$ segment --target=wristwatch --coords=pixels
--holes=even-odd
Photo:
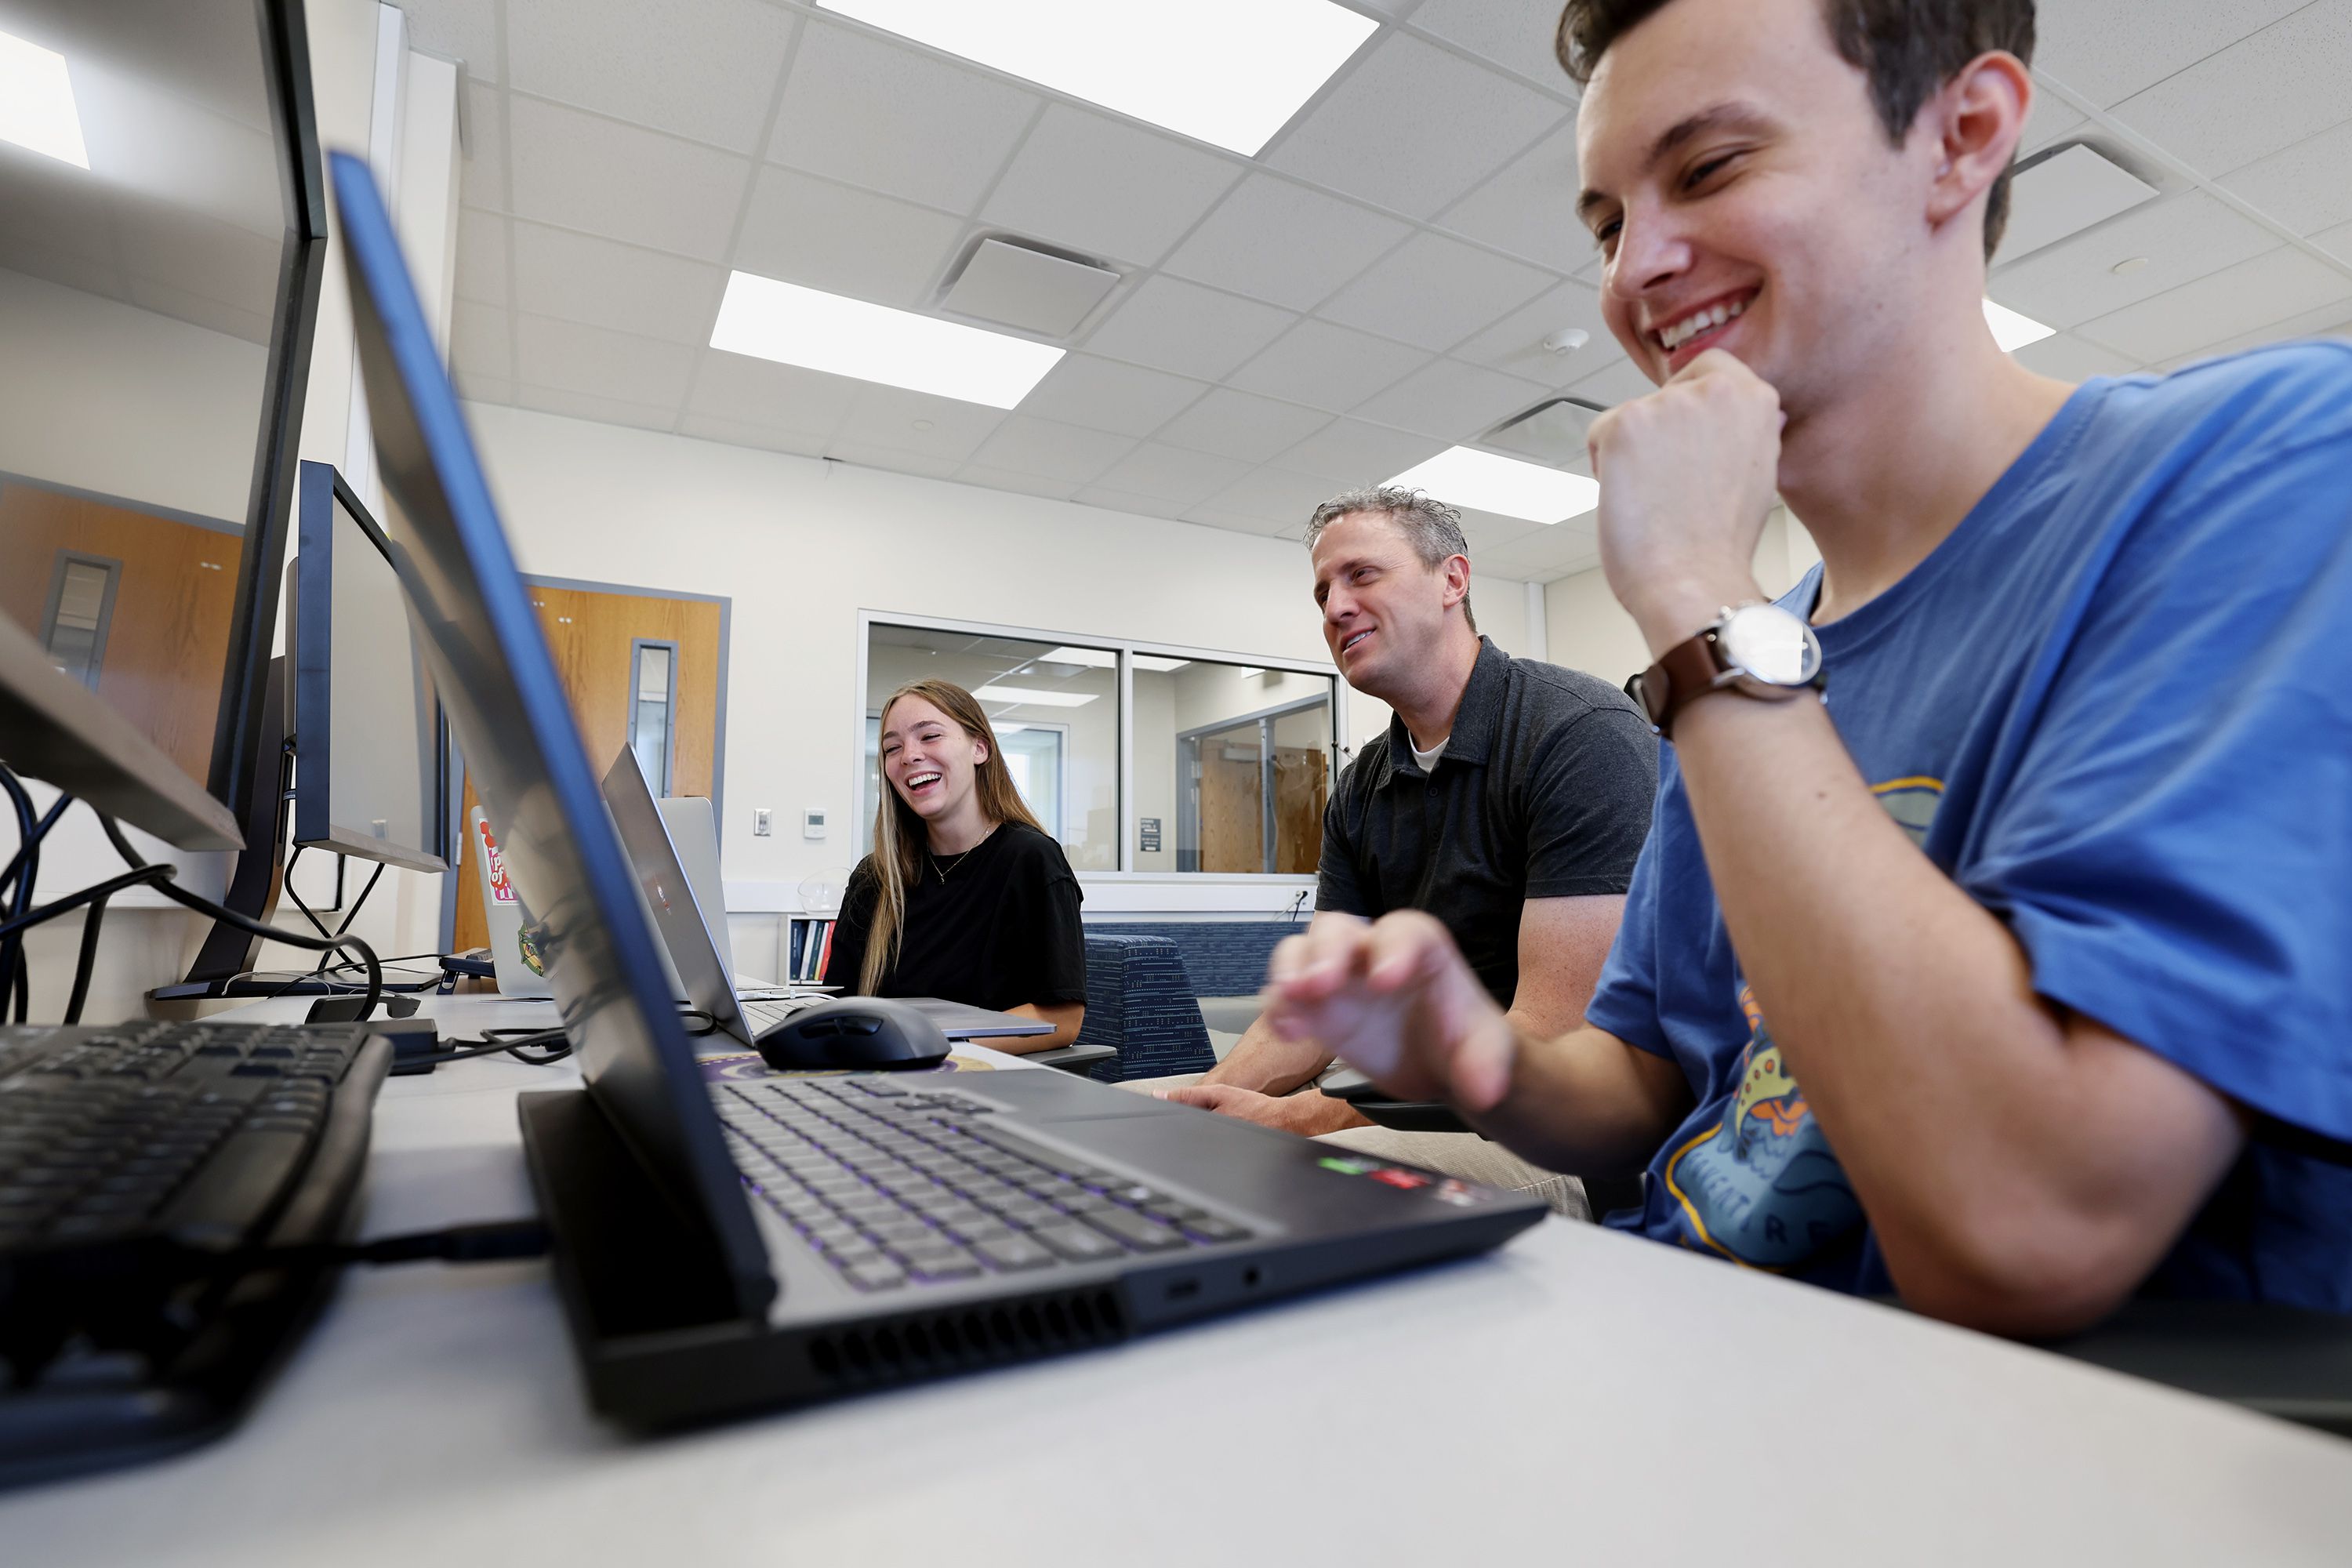
[[[1654,665],[1628,680],[1623,689],[1642,708],[1661,738],[1670,738],[1672,720],[1684,705],[1706,692],[1727,689],[1764,700],[1787,700],[1809,689],[1823,690],[1826,683],[1822,649],[1814,631],[1803,618],[1776,604],[1757,602],[1723,609],[1718,618],[1691,637],[1667,650]]]

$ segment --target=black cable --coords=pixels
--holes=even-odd
[[[460,1048],[433,1053],[430,1059],[436,1065],[505,1053],[530,1066],[551,1066],[572,1056],[572,1045],[563,1028],[487,1028],[478,1039],[450,1042]],[[524,1052],[537,1047],[541,1054],[528,1055]]]
[[[37,879],[40,833],[29,795],[10,771],[0,766],[0,789],[5,789],[18,822],[19,849],[10,867],[15,884],[5,911],[9,920],[20,919],[27,913]],[[10,934],[0,940],[0,984],[5,985],[16,1022],[23,1023],[28,1015],[29,984],[19,935]]]
[[[62,1022],[67,1025],[79,1025],[93,973],[99,938],[108,902],[105,897],[92,900],[86,916],[72,988]]]
[[[360,1243],[333,1243],[250,1249],[224,1255],[212,1267],[216,1272],[230,1274],[248,1273],[267,1268],[393,1264],[428,1260],[467,1264],[543,1257],[551,1248],[552,1239],[545,1225],[536,1219],[463,1225],[436,1231],[404,1234]]]
[[[372,947],[357,936],[314,938],[278,929],[180,888],[168,879],[155,881],[158,890],[173,900],[250,934],[310,951],[352,949],[364,963],[368,973],[367,995],[358,1016],[362,1022],[372,1015],[383,994],[381,965]],[[154,869],[142,861],[112,818],[100,812],[97,817],[104,832],[126,863],[138,869]],[[160,868],[167,879],[172,868]],[[0,776],[5,776],[6,770],[0,767]]]
[[[293,873],[305,847],[298,844],[293,848],[285,864],[281,873],[281,887],[288,897],[292,900],[321,938],[331,937],[333,933],[330,930],[301,897],[293,883]]]
[[[33,847],[45,839],[48,832],[75,801],[75,797],[61,795],[35,825],[30,842],[20,846],[18,850],[4,868],[0,868],[0,892],[6,892],[29,857],[37,858],[37,852]],[[30,879],[26,885],[30,888]]]
[[[166,864],[141,865],[136,869],[80,890],[0,924],[0,938],[14,939],[18,932],[98,900],[103,900],[129,887],[151,883],[162,890],[171,891],[169,879],[176,874],[176,868]]]

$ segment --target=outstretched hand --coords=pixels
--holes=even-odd
[[[1508,1090],[1517,1051],[1516,1036],[1508,1021],[1465,961],[1444,925],[1425,912],[1402,910],[1370,924],[1351,917],[1323,915],[1307,933],[1284,941],[1272,955],[1266,1021],[1285,1039],[1312,1040],[1374,1079],[1384,1090],[1406,1099],[1446,1099],[1473,1114],[1493,1109]]]

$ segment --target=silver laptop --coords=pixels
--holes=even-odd
[[[723,906],[698,889],[633,752],[625,745],[604,778],[603,794],[634,869],[649,914],[666,946],[685,1001],[711,1016],[719,1029],[751,1046],[802,1009],[827,999],[818,994],[755,1001],[740,994],[724,952],[712,931],[726,920]],[[984,1039],[1052,1033],[1052,1026],[1042,1021],[934,998],[904,998],[928,1015],[950,1038]]]

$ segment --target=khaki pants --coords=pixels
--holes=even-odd
[[[1484,1185],[1541,1196],[1555,1212],[1570,1219],[1588,1220],[1591,1217],[1580,1181],[1528,1163],[1500,1145],[1472,1132],[1402,1131],[1376,1126],[1349,1129],[1318,1137],[1315,1142],[1335,1145],[1376,1158],[1413,1165]],[[1120,1081],[1118,1087],[1142,1093],[1197,1084],[1204,1075],[1193,1074]],[[1295,1092],[1316,1092],[1312,1082]]]

